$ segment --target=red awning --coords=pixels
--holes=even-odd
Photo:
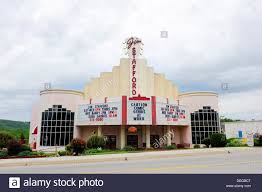
[[[37,134],[37,131],[38,127],[35,127],[32,133],[33,134]]]

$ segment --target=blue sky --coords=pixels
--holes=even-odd
[[[234,118],[247,119],[262,119],[261,101],[262,93],[262,60],[261,56],[262,44],[262,2],[258,0],[222,0],[218,1],[202,0],[158,0],[154,1],[138,0],[85,1],[39,0],[16,1],[2,0],[0,4],[0,93],[0,118],[4,119],[25,120],[30,120],[32,104],[39,98],[39,92],[44,86],[44,82],[51,82],[53,88],[64,88],[81,90],[86,82],[92,77],[97,77],[102,71],[111,71],[113,65],[119,65],[119,59],[123,56],[122,43],[128,36],[136,36],[142,38],[144,43],[144,57],[148,59],[148,65],[154,67],[155,72],[166,74],[167,78],[179,85],[181,91],[211,90],[220,93],[219,102],[221,114]],[[162,30],[168,31],[168,39],[159,38]],[[221,90],[221,83],[228,83],[228,90]]]

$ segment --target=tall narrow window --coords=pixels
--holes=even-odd
[[[218,113],[209,106],[204,106],[203,108],[198,110],[193,113],[191,113],[191,118],[192,138],[192,143],[195,144],[201,144],[203,139],[210,137],[211,134],[213,133],[217,133],[220,131],[219,124],[219,117]]]
[[[53,105],[53,107],[48,109],[43,112],[42,113],[41,131],[40,144],[42,146],[64,146],[68,144],[69,144],[73,137],[74,125],[74,112],[70,112],[72,111],[65,109],[67,108],[62,108],[62,105]]]

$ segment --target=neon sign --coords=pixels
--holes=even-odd
[[[130,37],[125,41],[125,45],[127,50],[127,53],[130,59],[130,96],[135,96],[139,94],[137,83],[138,81],[137,60],[137,58],[140,54],[141,56],[142,44],[143,46],[142,40],[136,37]]]

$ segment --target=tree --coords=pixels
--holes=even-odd
[[[242,121],[244,120],[236,119],[237,120],[232,119],[222,116],[220,118],[221,123],[222,122],[233,122]]]

